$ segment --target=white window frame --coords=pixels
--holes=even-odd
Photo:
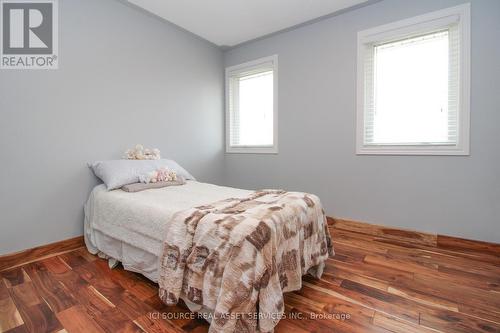
[[[358,32],[357,77],[357,107],[356,154],[361,155],[470,155],[470,149],[470,15],[470,3],[441,10],[369,29]],[[399,39],[432,31],[447,27],[454,22],[458,22],[460,44],[459,83],[458,136],[457,144],[447,145],[432,144],[410,145],[393,145],[365,144],[364,130],[365,126],[365,69],[364,60],[373,44]]]
[[[243,153],[266,154],[278,154],[278,55],[273,55],[225,68],[225,97],[226,129],[226,153]],[[273,69],[273,146],[231,146],[231,142],[230,137],[231,133],[230,102],[229,88],[231,75],[235,73],[250,71],[258,68],[265,64],[269,64],[271,61]]]

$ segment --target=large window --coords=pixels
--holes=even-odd
[[[230,153],[277,153],[277,56],[272,56],[232,67],[226,68],[226,151]]]
[[[418,154],[465,155],[469,153],[469,54],[470,50],[469,31],[469,5],[462,5],[376,28],[363,31],[358,34],[358,115],[357,154]]]

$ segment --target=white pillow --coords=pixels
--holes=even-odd
[[[89,167],[93,170],[94,174],[104,182],[108,190],[120,188],[125,185],[139,182],[139,176],[144,174],[165,167],[177,173],[175,174],[182,176],[186,180],[196,180],[193,176],[173,160],[162,159],[158,160],[132,160],[122,159],[120,160],[115,160],[99,161],[89,164]]]

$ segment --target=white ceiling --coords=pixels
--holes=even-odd
[[[220,46],[232,46],[321,17],[369,1],[367,0],[128,0],[128,1],[213,43]]]

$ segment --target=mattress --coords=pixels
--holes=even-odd
[[[121,261],[125,269],[141,273],[153,281],[158,282],[158,258],[161,252],[161,246],[163,238],[168,229],[169,222],[172,216],[179,211],[233,197],[244,197],[252,192],[245,190],[192,181],[188,181],[185,185],[146,190],[139,192],[131,193],[120,190],[107,191],[104,185],[99,185],[94,188],[84,208],[85,214],[84,232],[86,245],[90,252]]]

